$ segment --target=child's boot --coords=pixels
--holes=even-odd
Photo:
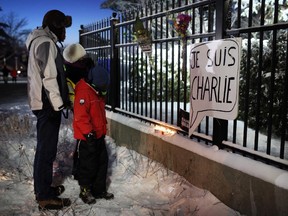
[[[84,203],[91,204],[95,204],[96,202],[96,200],[91,193],[90,187],[88,186],[80,186],[80,192],[79,197],[81,198]]]

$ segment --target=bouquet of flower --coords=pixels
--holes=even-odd
[[[189,24],[192,19],[188,14],[178,14],[177,17],[171,20],[168,20],[168,23],[170,23],[177,34],[181,37],[182,47],[182,52],[181,56],[182,60],[182,80],[185,81],[187,77],[187,30],[189,26]]]
[[[186,14],[178,14],[178,15],[175,19],[171,20],[169,20],[169,23],[172,24],[172,25],[174,29],[178,34],[180,36],[183,38],[185,38],[187,35],[187,30],[189,26],[189,22],[191,21],[192,17]]]
[[[143,52],[150,53],[152,52],[152,39],[150,31],[144,27],[143,23],[138,16],[137,16],[135,20],[134,26],[133,28],[134,34],[132,35],[136,41],[137,41]]]
[[[152,38],[151,33],[148,29],[144,27],[143,23],[140,19],[139,16],[136,16],[135,22],[134,24],[132,37],[134,38],[134,41],[136,41],[140,47],[142,51],[148,55],[149,59],[150,66],[154,67],[154,61],[152,57]]]

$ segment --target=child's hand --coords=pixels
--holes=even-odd
[[[88,134],[84,135],[84,136],[86,139],[87,144],[89,145],[93,145],[94,144],[96,139],[96,135],[94,131],[92,131]]]

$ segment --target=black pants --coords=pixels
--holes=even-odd
[[[104,136],[99,139],[95,140],[93,144],[87,144],[87,142],[82,140],[78,141],[78,155],[76,173],[77,178],[80,186],[91,186],[94,194],[99,194],[106,191],[106,183],[108,164],[108,155],[105,141]]]
[[[52,108],[46,108],[41,110],[33,111],[37,118],[37,144],[35,156],[34,161],[34,168],[33,172],[34,182],[34,190],[37,200],[49,199],[55,197],[55,191],[51,187],[53,175],[53,161],[55,160],[57,151],[58,138],[61,120],[61,112],[59,111],[57,112],[52,110]]]

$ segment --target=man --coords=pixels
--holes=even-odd
[[[3,79],[5,84],[9,83],[8,82],[8,76],[10,71],[7,67],[6,64],[5,64],[2,70],[3,72]]]
[[[34,181],[34,191],[36,199],[39,205],[39,209],[61,209],[72,204],[69,198],[61,198],[57,197],[65,190],[63,185],[52,187],[53,167],[53,162],[56,157],[59,131],[61,120],[61,111],[67,105],[68,97],[68,93],[65,74],[63,67],[63,58],[60,50],[56,43],[64,41],[66,36],[66,28],[71,26],[72,22],[71,16],[67,16],[59,10],[51,10],[46,13],[43,19],[42,26],[32,31],[29,35],[26,42],[26,46],[29,52],[28,73],[28,101],[31,109],[37,118],[37,146],[34,161],[34,169],[33,173]]]

